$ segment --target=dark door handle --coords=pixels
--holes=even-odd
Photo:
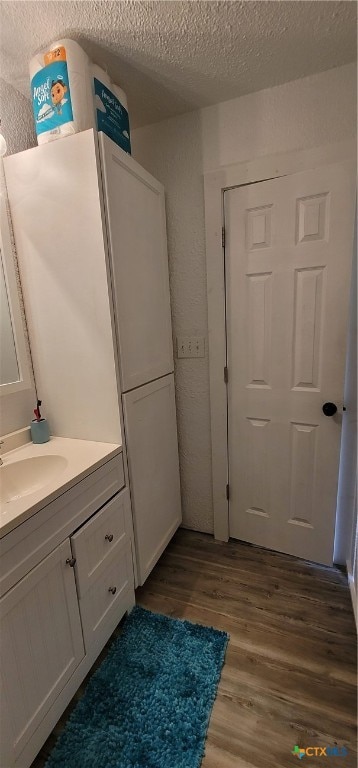
[[[332,416],[337,412],[337,407],[334,403],[330,402],[326,402],[322,407],[322,410],[325,416],[331,417]]]
[[[67,558],[66,561],[66,565],[67,563],[70,567],[74,567],[74,566],[76,562],[76,558],[71,557],[73,558]]]

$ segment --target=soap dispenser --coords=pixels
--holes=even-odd
[[[48,422],[45,418],[41,417],[40,408],[42,401],[37,399],[37,406],[35,410],[34,408],[35,419],[32,420],[31,425],[31,437],[34,444],[42,444],[48,442],[50,439],[50,435]]]

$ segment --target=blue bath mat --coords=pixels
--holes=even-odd
[[[217,630],[156,614],[136,606],[126,620],[122,634],[115,640],[102,664],[90,680],[83,696],[74,709],[46,764],[46,768],[199,768],[204,751],[206,733],[228,642],[228,634]]]

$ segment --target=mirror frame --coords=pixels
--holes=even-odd
[[[17,276],[16,275],[14,259],[14,252],[11,235],[7,200],[5,196],[6,192],[2,188],[0,198],[0,247],[5,279],[5,283],[7,292],[16,353],[19,371],[19,380],[11,383],[0,385],[0,396],[8,395],[23,390],[32,388],[32,381],[29,358],[29,354],[26,340],[24,322],[20,302]]]

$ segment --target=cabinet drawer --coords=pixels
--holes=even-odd
[[[122,488],[125,484],[122,454],[119,454],[94,471],[0,540],[0,594],[4,594],[57,546]]]
[[[104,644],[126,611],[135,604],[131,545],[129,541],[124,549],[119,550],[115,549],[109,561],[106,561],[106,567],[98,578],[80,599],[80,610],[86,651],[95,644]]]
[[[114,550],[118,553],[131,537],[131,515],[129,494],[128,490],[124,490],[113,498],[71,537],[72,552],[76,560],[76,575],[79,594],[83,595],[92,585],[106,566],[106,562],[112,557]]]

